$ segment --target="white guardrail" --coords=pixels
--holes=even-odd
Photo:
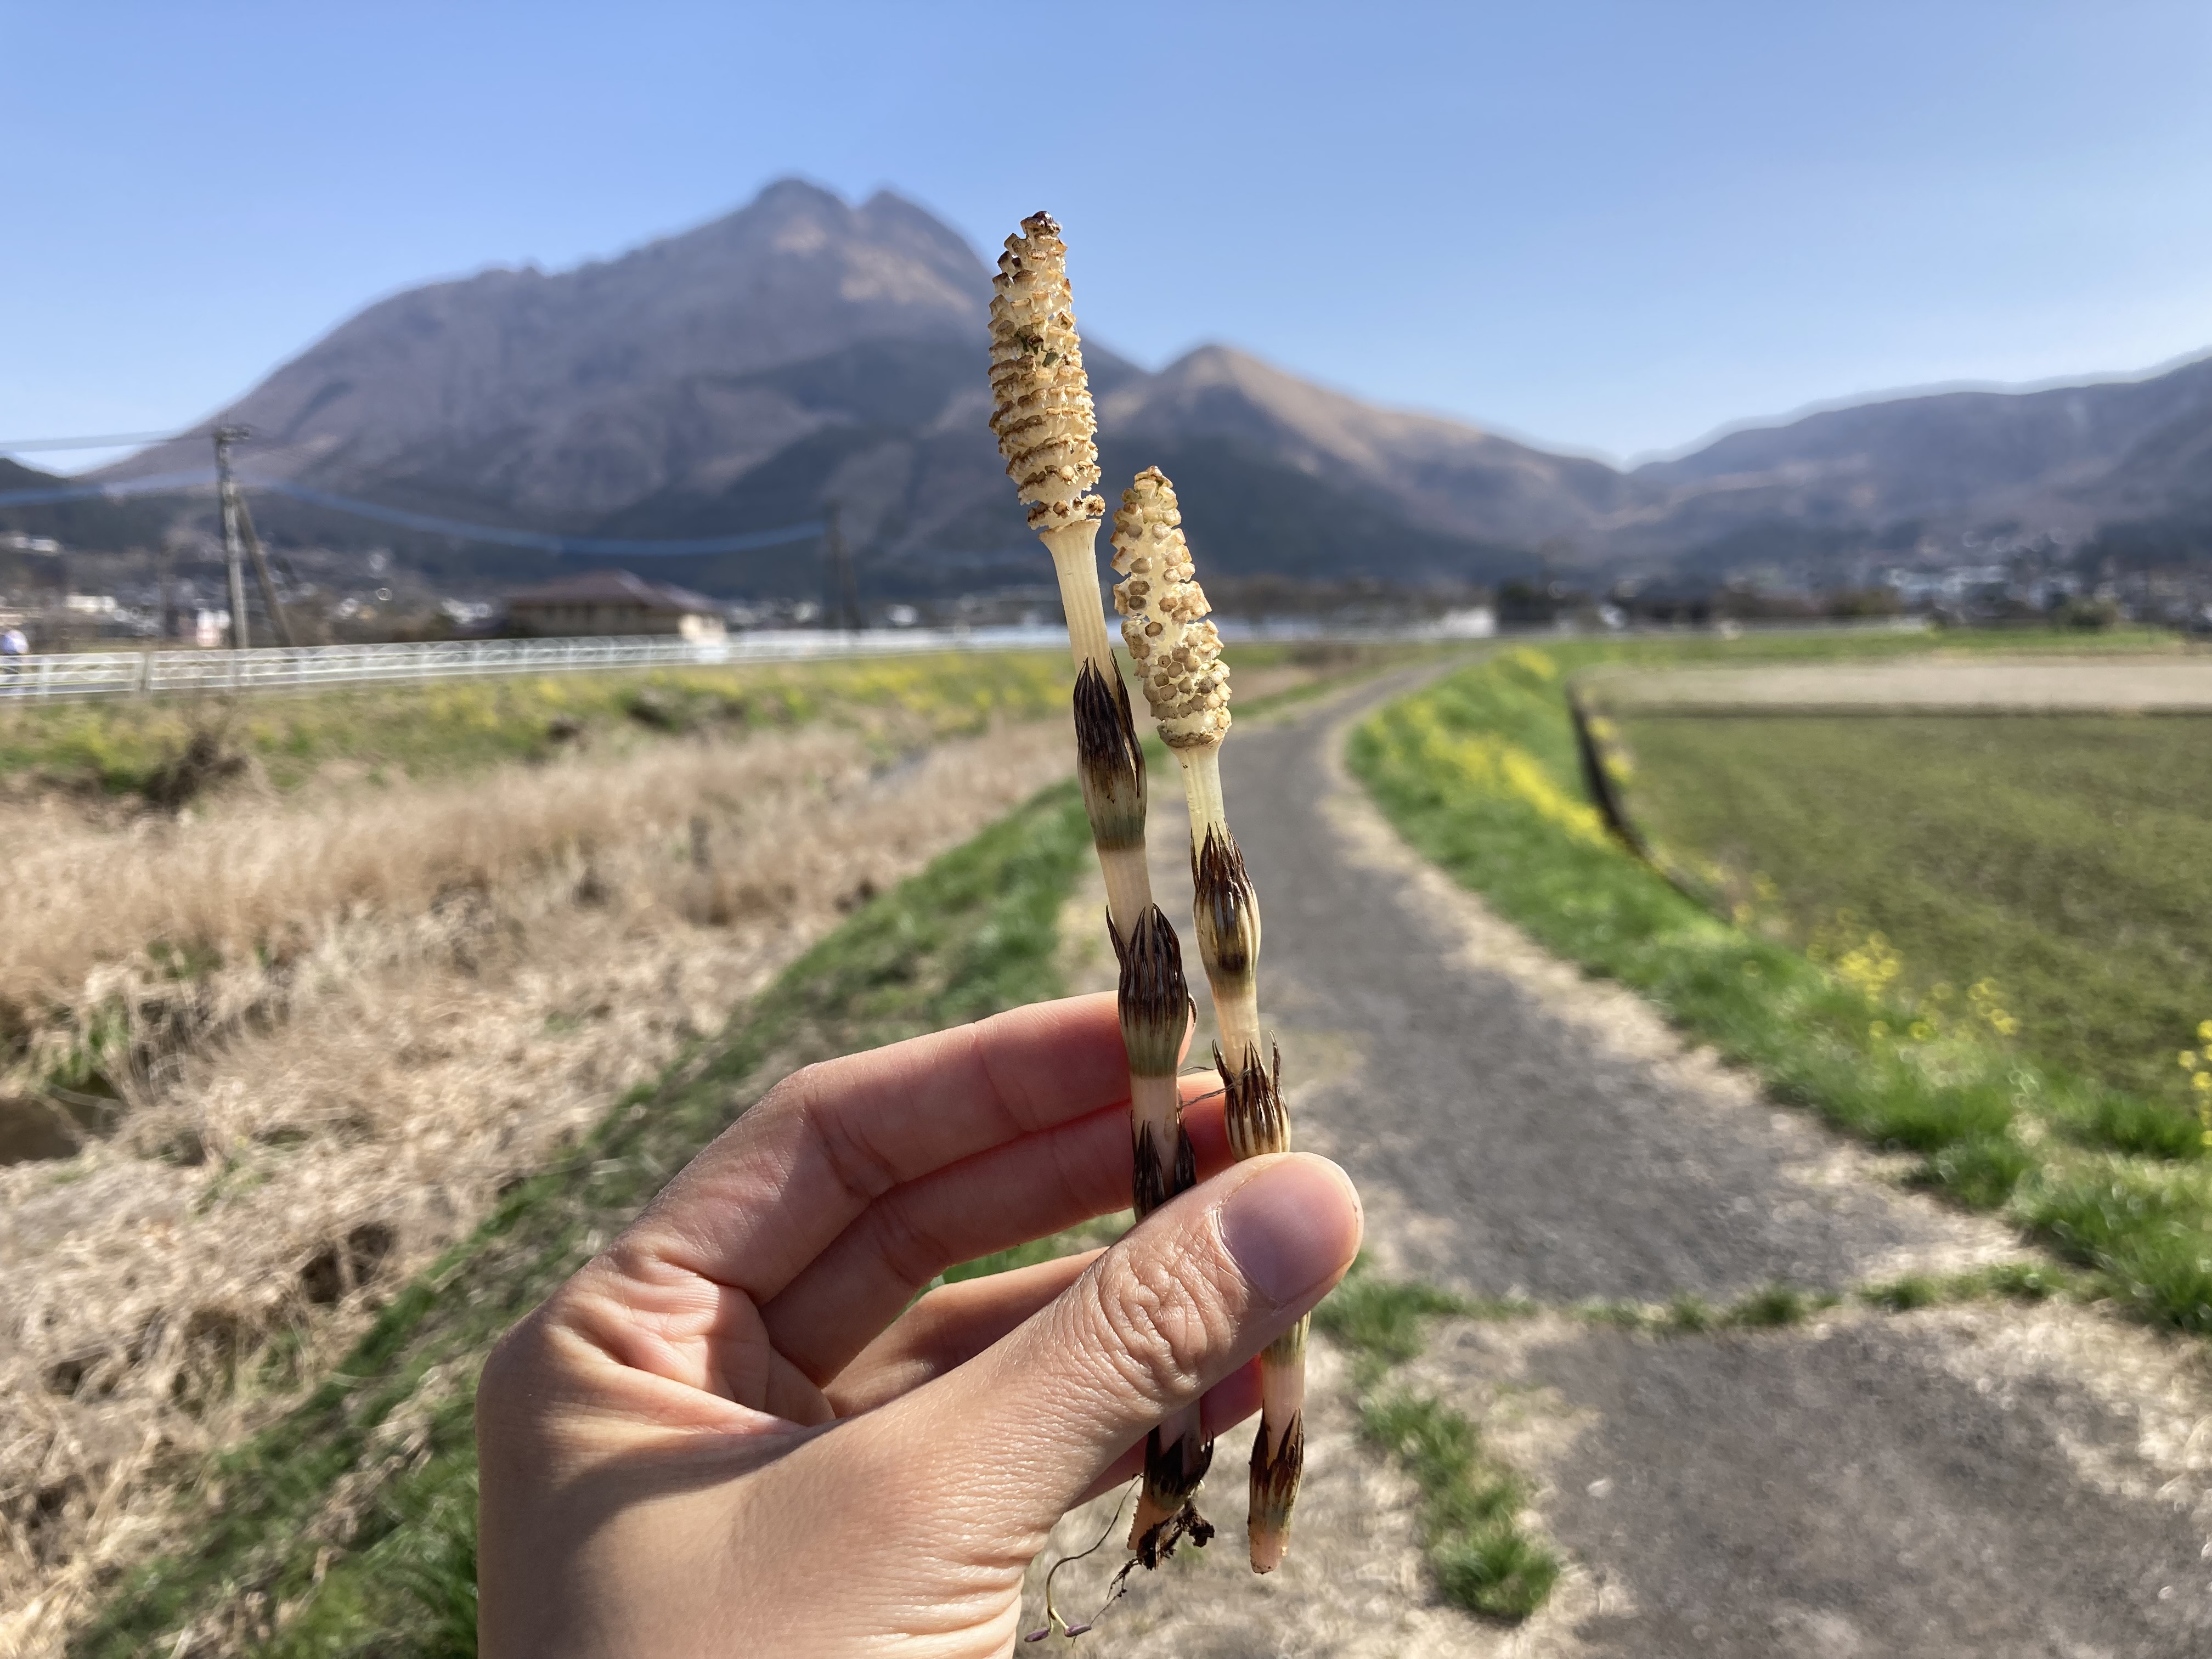
[[[1067,635],[1058,626],[1002,626],[972,629],[921,628],[852,633],[793,629],[746,633],[709,641],[629,637],[465,641],[236,650],[206,649],[43,654],[0,659],[0,707],[16,698],[46,700],[137,695],[300,690],[327,685],[628,668],[702,666],[981,651],[1066,649]],[[1468,643],[1495,636],[1541,641],[1570,632],[1548,626],[1497,630],[1486,614],[1476,612],[1437,624],[1398,629],[1343,629],[1296,623],[1225,624],[1222,632],[1232,641],[1323,643]],[[1925,629],[1925,617],[1816,624],[1751,624],[1735,631],[1747,633],[1844,633]]]
[[[235,650],[179,650],[43,654],[0,659],[0,702],[15,697],[45,700],[134,695],[295,690],[337,684],[661,666],[702,666],[968,651],[1031,649],[1066,646],[1063,629],[1041,627],[970,630],[915,629],[851,634],[792,630],[750,634],[709,641],[632,637],[467,641]]]

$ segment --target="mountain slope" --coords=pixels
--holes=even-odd
[[[1449,421],[1382,409],[1322,388],[1229,348],[1208,345],[1192,352],[1162,371],[1101,398],[1101,430],[1175,442],[1206,440],[1229,442],[1312,477],[1388,492],[1408,520],[1444,534],[1531,544],[1547,537],[1586,532],[1603,515],[1627,506],[1638,492],[1619,471],[1599,462],[1554,455]]]
[[[276,372],[221,416],[255,429],[240,458],[247,477],[297,481],[327,491],[459,519],[630,540],[739,533],[818,517],[832,500],[866,568],[902,592],[1039,580],[1036,556],[988,431],[984,340],[989,285],[986,266],[960,237],[917,207],[884,192],[854,208],[816,186],[785,180],[726,219],[574,271],[499,270],[407,291],[372,306]],[[1150,376],[1095,342],[1087,350],[1114,478],[1147,464],[1203,473],[1214,499],[1193,511],[1219,565],[1437,581],[1484,575],[1520,543],[1584,528],[1626,486],[1619,474],[1431,418],[1380,411],[1231,351],[1207,347]],[[333,514],[270,498],[260,514],[271,533],[348,544],[386,541],[447,578],[512,580],[529,558],[348,522]],[[817,554],[802,547],[672,565],[670,575],[730,591],[811,591]],[[103,475],[131,478],[204,463],[204,439],[149,449]]]
[[[88,499],[20,505],[0,501],[0,532],[21,532],[35,537],[58,538],[66,545],[115,548],[159,545],[164,527],[174,511],[173,503],[150,499]],[[81,480],[45,472],[0,455],[0,498],[14,493],[62,489],[77,485]]]
[[[854,206],[814,185],[787,179],[714,222],[567,272],[500,270],[405,291],[368,307],[273,374],[222,416],[256,429],[240,457],[245,474],[465,520],[635,541],[732,535],[816,519],[833,502],[872,592],[912,594],[1043,580],[988,428],[984,345],[988,271],[959,234],[888,191]],[[1205,346],[1149,374],[1094,341],[1089,346],[1109,502],[1134,470],[1158,464],[1179,481],[1201,558],[1222,573],[1441,583],[1528,573],[1540,545],[1553,564],[1711,572],[1778,559],[1827,568],[1874,549],[1968,544],[1973,532],[2055,531],[2071,539],[2116,521],[2212,523],[2212,358],[2144,380],[2024,393],[1974,392],[1891,398],[1725,435],[1686,457],[1624,472],[1428,416],[1379,409],[1223,346]],[[383,544],[455,586],[503,585],[552,573],[561,560],[392,529],[270,496],[256,510],[271,536],[347,548]],[[804,593],[819,587],[820,550],[808,544],[665,563],[658,573],[714,592]],[[204,437],[148,450],[102,475],[131,478],[205,465]]]
[[[2009,527],[2077,537],[2117,518],[2163,515],[2205,494],[2203,461],[2212,441],[2212,358],[2145,379],[2020,392],[1955,392],[1881,400],[1725,435],[1686,457],[1638,468],[1632,479],[1659,492],[1659,500],[1609,526],[1615,546],[1644,544],[1675,551],[1759,524],[1809,530],[1912,525],[1949,532]]]
[[[390,488],[417,502],[477,507],[547,525],[612,511],[664,487],[727,482],[819,422],[795,392],[769,372],[878,337],[981,345],[988,285],[982,266],[967,244],[920,209],[885,192],[855,208],[810,185],[791,179],[769,187],[746,209],[693,231],[563,273],[501,270],[406,291],[371,307],[270,377],[222,416],[255,428],[257,470],[359,494]],[[170,470],[193,441],[178,441],[112,469],[125,477]]]

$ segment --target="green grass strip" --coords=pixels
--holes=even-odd
[[[475,1373],[493,1340],[579,1267],[699,1149],[793,1066],[949,1026],[1061,993],[1054,964],[1060,908],[1090,858],[1090,833],[1073,786],[1051,789],[851,917],[795,963],[732,1022],[718,1042],[622,1101],[574,1156],[514,1191],[474,1235],[403,1291],[338,1368],[303,1404],[250,1442],[216,1460],[190,1499],[191,1548],[153,1560],[131,1574],[70,1650],[106,1659],[167,1651],[184,1626],[214,1620],[240,1643],[288,1659],[474,1652],[474,1452],[471,1422]],[[332,1502],[349,1476],[367,1491],[348,1513]]]
[[[1446,1600],[1489,1618],[1521,1621],[1544,1604],[1561,1570],[1556,1553],[1520,1524],[1528,1494],[1525,1481],[1485,1450],[1478,1427],[1462,1413],[1431,1396],[1389,1382],[1390,1373],[1423,1352],[1428,1321],[1439,1316],[1482,1316],[1521,1311],[1522,1304],[1474,1301],[1418,1283],[1382,1280],[1368,1275],[1362,1262],[1314,1315],[1315,1325],[1352,1355],[1362,1434],[1395,1458],[1420,1491],[1424,1552]]]
[[[2187,1125],[2175,1146],[2165,1108],[2135,1111],[2124,1099],[1967,1033],[1902,1042],[1911,1012],[1869,998],[1788,947],[1720,921],[1616,846],[1583,797],[1563,690],[1567,669],[1620,648],[1544,652],[1520,647],[1388,708],[1354,732],[1352,768],[1409,842],[1551,951],[1644,994],[1680,1026],[1758,1073],[1777,1097],[1812,1108],[1881,1146],[1921,1154],[1920,1180],[1971,1206],[2002,1211],[2070,1259],[2106,1276],[2111,1293],[2153,1322],[2212,1332],[2212,1170],[2192,1155]]]

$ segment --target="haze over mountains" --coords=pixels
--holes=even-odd
[[[1039,580],[1037,558],[988,434],[983,364],[988,268],[957,232],[888,191],[854,207],[811,185],[787,179],[724,219],[568,272],[501,270],[409,290],[366,308],[223,411],[258,434],[244,453],[250,475],[471,521],[624,539],[726,535],[817,518],[831,500],[878,592],[936,592]],[[1221,346],[1205,346],[1151,374],[1088,340],[1109,498],[1143,465],[1161,465],[1182,489],[1193,537],[1212,572],[1420,584],[1492,580],[1534,570],[1538,547],[1555,566],[1703,574],[1760,561],[1843,563],[1869,551],[2050,533],[2073,543],[2124,523],[2212,543],[2212,359],[2147,380],[2026,393],[1972,392],[1891,399],[1725,436],[1685,457],[1629,471],[1553,453],[1448,420],[1380,410]],[[411,538],[271,497],[260,511],[270,532],[358,545],[386,542],[448,578],[507,579],[547,568],[549,558]],[[726,592],[811,592],[819,582],[816,552],[805,545],[666,563],[661,574]],[[205,465],[204,438],[149,449],[100,475],[124,480]]]

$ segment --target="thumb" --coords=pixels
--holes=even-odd
[[[1243,1162],[1156,1212],[1090,1267],[1073,1285],[992,1348],[890,1409],[902,1444],[921,1449],[1001,1527],[1047,1528],[1148,1430],[1236,1371],[1322,1298],[1348,1268],[1361,1239],[1360,1206],[1348,1177],[1332,1162],[1308,1155],[1279,1155]]]

